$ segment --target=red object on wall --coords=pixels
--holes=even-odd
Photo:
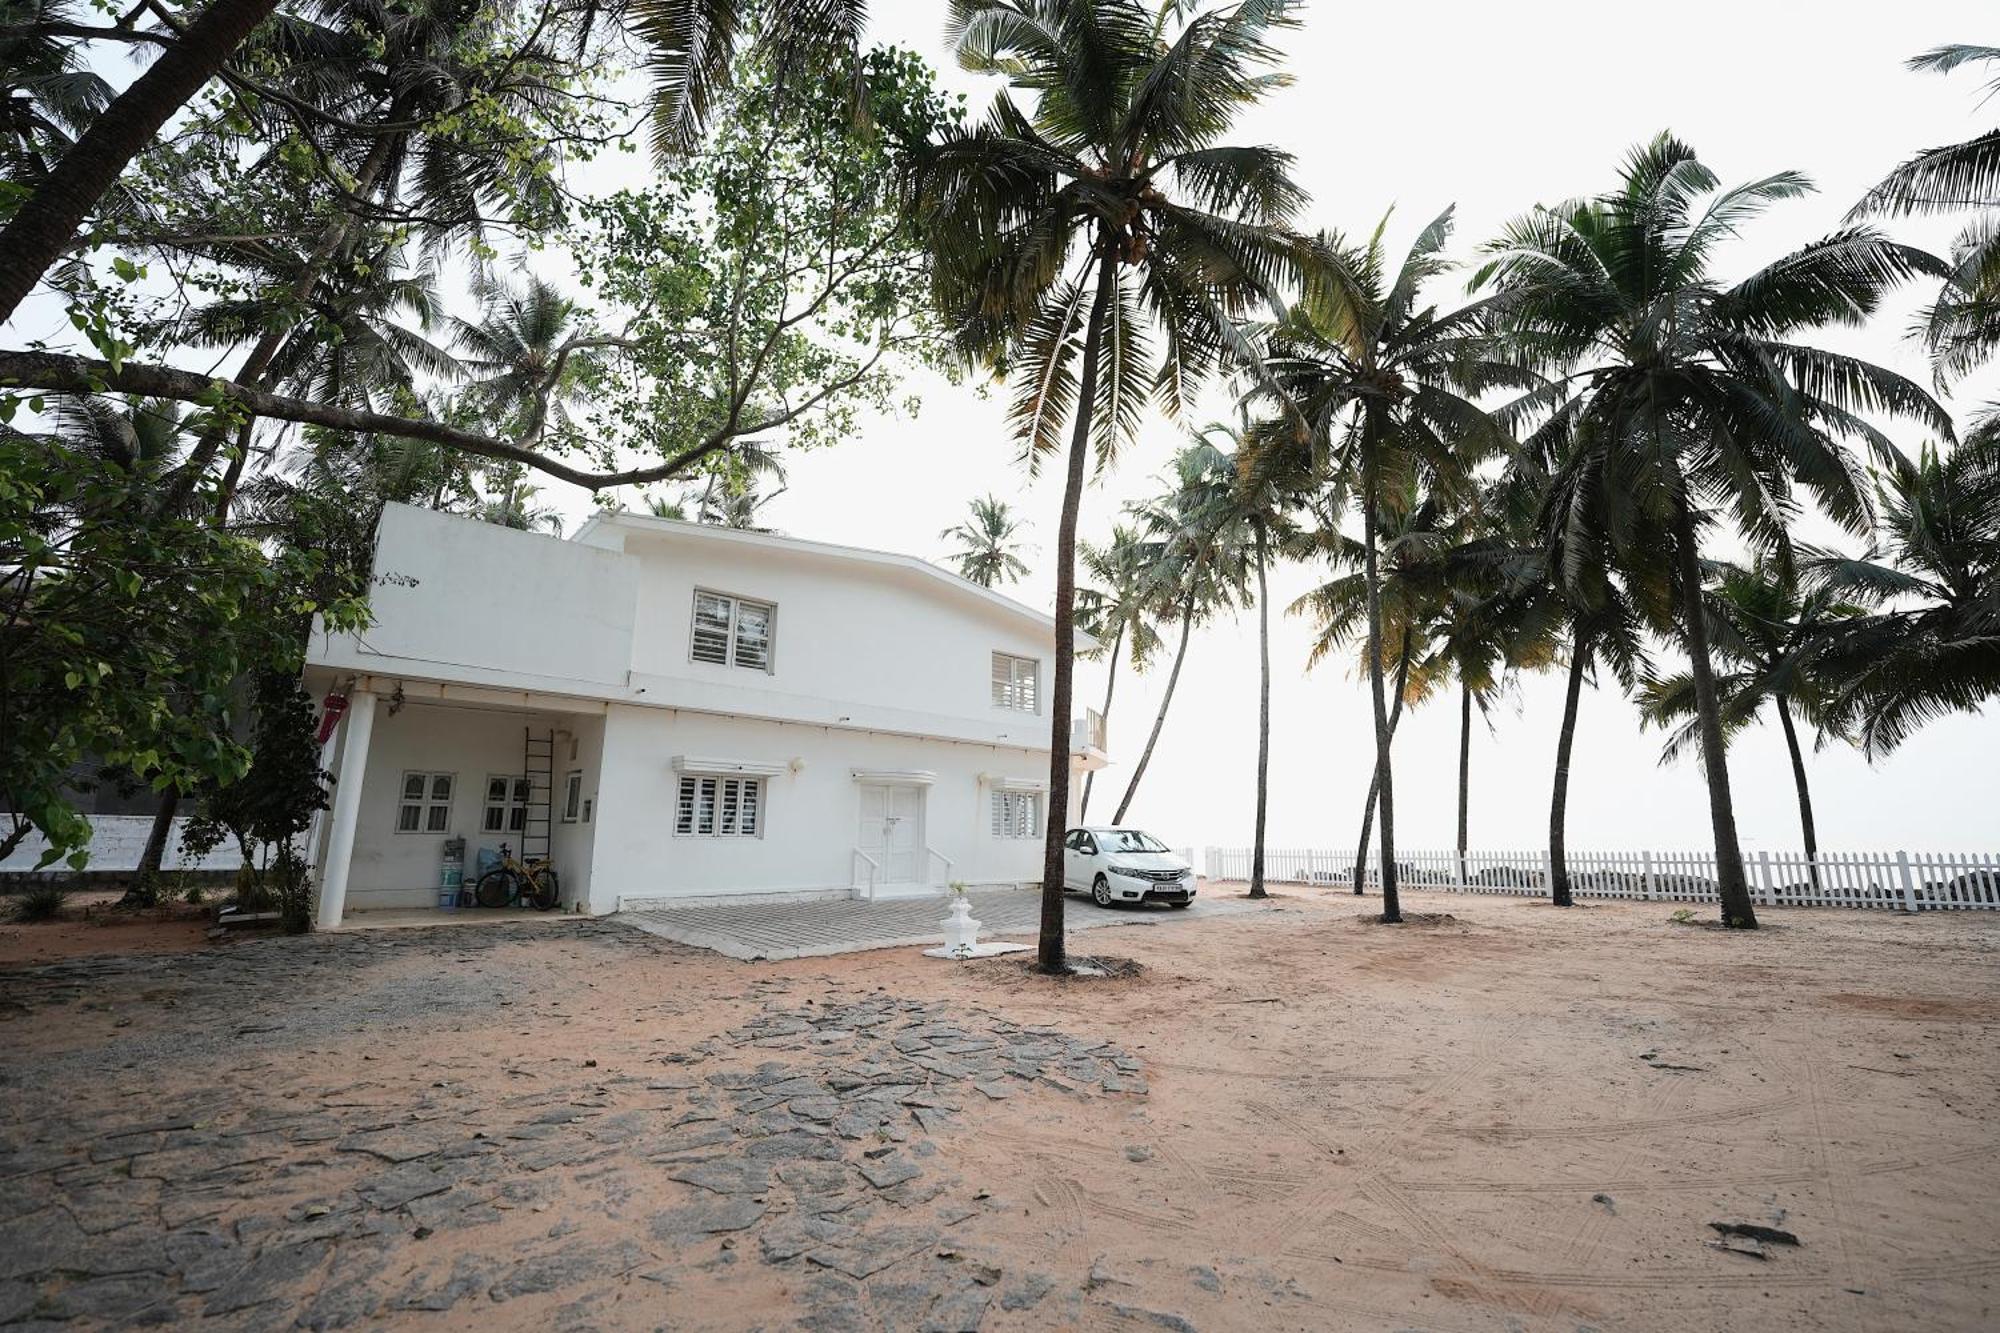
[[[317,741],[323,748],[337,727],[348,706],[348,697],[342,693],[330,691],[323,701],[322,711],[317,734]]]

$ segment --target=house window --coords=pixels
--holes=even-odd
[[[731,837],[760,837],[764,782],[763,778],[684,775],[680,778],[675,820],[675,833],[681,835]]]
[[[992,834],[998,838],[1032,838],[1040,835],[1042,794],[1030,791],[1003,791],[992,792]]]
[[[402,786],[398,809],[396,831],[400,833],[441,833],[449,830],[454,774],[406,771],[402,776]]]
[[[697,589],[694,600],[691,660],[721,665],[731,665],[769,672],[771,668],[775,606]]]
[[[1030,713],[1039,712],[1039,660],[996,652],[992,656],[992,700],[995,707]]]
[[[528,778],[519,776],[488,775],[481,828],[484,833],[521,832],[525,827],[529,790]]]
[[[583,775],[582,770],[573,770],[566,775],[564,782],[564,793],[561,818],[564,823],[576,823],[581,815]]]

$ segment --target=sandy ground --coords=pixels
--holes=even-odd
[[[1409,894],[1407,908],[1453,919],[1389,929],[1370,920],[1375,902],[1331,894],[1290,898],[1273,914],[1079,934],[1078,949],[1142,963],[1135,978],[1057,983],[1005,961],[930,964],[909,951],[745,965],[593,922],[571,930],[396,931],[0,970],[0,1094],[9,1106],[0,1178],[0,1321],[58,1315],[208,1327],[1530,1329],[1975,1329],[1995,1326],[2000,918],[1774,911],[1754,936],[1675,924],[1661,905],[1596,904],[1565,911],[1515,899]],[[764,1126],[775,1080],[889,1068],[908,1045],[926,1091],[855,1143]],[[731,1191],[726,1175],[771,1148],[808,1154]],[[449,1169],[464,1187],[399,1204],[399,1182]],[[1015,1074],[984,1094],[952,1061],[991,1062],[997,1048]],[[1722,1240],[1712,1221],[1780,1228],[1798,1246]],[[911,1173],[884,1188],[871,1172],[891,1163]]]
[[[92,955],[181,952],[204,948],[206,931],[212,924],[212,913],[184,904],[171,904],[154,912],[120,912],[110,910],[120,893],[91,891],[72,894],[63,920],[25,925],[12,921],[12,900],[0,895],[0,968]]]

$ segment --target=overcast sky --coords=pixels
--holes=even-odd
[[[1792,167],[1811,174],[1822,193],[1774,210],[1721,259],[1730,276],[1825,232],[1886,169],[1917,148],[1962,139],[1991,126],[1996,110],[1976,107],[1976,78],[1911,74],[1901,59],[1943,41],[1993,41],[1991,3],[1682,3],[1639,22],[1600,0],[1361,6],[1320,1],[1286,42],[1297,84],[1243,120],[1237,141],[1275,143],[1297,153],[1313,225],[1362,232],[1393,205],[1397,248],[1446,205],[1457,204],[1461,256],[1528,205],[1605,188],[1627,148],[1665,128],[1690,141],[1729,183]],[[1060,495],[1056,472],[1031,483],[1003,429],[1000,398],[941,383],[925,385],[915,418],[872,422],[852,444],[793,461],[789,489],[765,511],[771,523],[797,535],[938,555],[938,535],[974,493],[997,492],[1034,523],[1034,571],[1017,593],[1046,607]],[[1999,719],[1990,711],[1934,726],[1873,769],[1839,745],[1809,758],[1823,847],[2000,850]],[[1175,844],[1247,844],[1253,808],[1256,690],[1255,617],[1248,614],[1196,634],[1165,734],[1130,816]],[[1306,623],[1275,613],[1271,845],[1351,846],[1371,760],[1365,691],[1344,662],[1305,673]],[[1609,691],[1584,696],[1569,808],[1570,846],[1693,849],[1711,846],[1698,761],[1660,768],[1658,733],[1640,733],[1632,705]],[[1561,679],[1530,677],[1496,710],[1490,732],[1475,722],[1471,842],[1485,848],[1543,847]],[[1396,742],[1400,845],[1448,847],[1455,831],[1457,703],[1449,696],[1413,713]],[[1797,810],[1781,735],[1774,725],[1743,734],[1730,754],[1741,836],[1750,849],[1798,846]],[[1181,432],[1160,421],[1086,497],[1083,532],[1103,534],[1125,502],[1150,493]],[[1145,678],[1122,677],[1111,723],[1114,755],[1092,813],[1108,817],[1158,705],[1165,663]],[[923,51],[978,106],[991,86],[950,66],[933,0],[873,0],[876,36]],[[1921,297],[1913,290],[1871,330],[1825,338],[1927,381],[1925,359],[1901,335]],[[1272,576],[1273,605],[1280,610],[1317,578],[1290,567]],[[1906,238],[1941,248],[1956,228],[1949,223],[1896,227]],[[2000,397],[1991,373],[1959,392],[1960,409]],[[1102,691],[1101,668],[1086,667],[1079,690],[1094,702]]]
[[[1599,0],[1440,0],[1436,3],[1355,5],[1316,0],[1302,30],[1282,36],[1297,83],[1242,120],[1235,142],[1271,142],[1295,152],[1313,226],[1364,234],[1393,206],[1390,241],[1396,251],[1445,206],[1456,204],[1460,258],[1528,206],[1609,188],[1622,155],[1664,128],[1692,143],[1729,184],[1793,167],[1820,183],[1818,196],[1777,207],[1720,257],[1719,273],[1731,278],[1831,229],[1874,180],[1917,148],[1968,138],[2000,119],[2000,106],[1978,106],[1976,71],[1943,78],[1904,70],[1905,57],[1946,41],[1993,42],[1991,0],[1909,0],[1893,5],[1836,0],[1695,0],[1639,11]],[[765,521],[791,535],[938,557],[969,496],[995,492],[1032,524],[1031,575],[1010,592],[1042,608],[1051,602],[1060,469],[1030,481],[1002,422],[1003,396],[921,377],[916,416],[868,420],[850,443],[789,460],[789,488],[763,511]],[[2000,851],[2000,715],[1938,723],[1874,768],[1838,744],[1809,758],[1824,848]],[[1130,816],[1176,845],[1246,845],[1250,833],[1256,741],[1256,624],[1249,613],[1197,632],[1163,741]],[[1273,572],[1272,846],[1350,847],[1372,760],[1365,692],[1346,661],[1305,673],[1308,626],[1282,610],[1321,575],[1283,566]],[[1568,814],[1571,847],[1698,849],[1711,846],[1698,761],[1660,768],[1658,734],[1640,732],[1631,703],[1601,690],[1584,696]],[[1562,681],[1554,674],[1524,679],[1474,736],[1471,838],[1475,848],[1542,848]],[[1408,716],[1396,742],[1399,843],[1406,848],[1448,847],[1456,824],[1457,699],[1447,695]],[[1798,815],[1782,739],[1774,724],[1742,734],[1730,754],[1741,839],[1751,850],[1796,847]],[[1127,503],[1152,493],[1184,430],[1158,419],[1085,497],[1083,535],[1101,538]],[[938,0],[871,0],[875,39],[918,49],[978,108],[992,85],[956,70],[943,46]],[[1109,817],[1159,702],[1166,663],[1144,678],[1122,673],[1110,736],[1117,764],[1105,773],[1092,815]],[[1927,362],[1903,333],[1926,294],[1912,288],[1870,330],[1829,333],[1821,341],[1928,380]],[[638,154],[606,156],[586,172],[590,188],[644,185],[649,168]],[[41,299],[13,324],[28,336],[66,334],[59,309]],[[2000,398],[2000,373],[1990,369],[1956,394],[1959,413]],[[1895,223],[1898,236],[1942,250],[1956,222]],[[576,523],[589,511],[586,497],[551,483],[544,494]],[[1103,667],[1083,665],[1079,703],[1102,697]],[[1913,451],[1921,438],[1901,424],[1895,435]],[[1453,299],[1463,274],[1435,294]]]

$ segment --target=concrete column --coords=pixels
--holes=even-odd
[[[377,701],[374,694],[356,690],[342,723],[343,733],[338,780],[334,790],[327,846],[320,878],[317,924],[320,929],[337,929],[342,920],[367,758]]]

